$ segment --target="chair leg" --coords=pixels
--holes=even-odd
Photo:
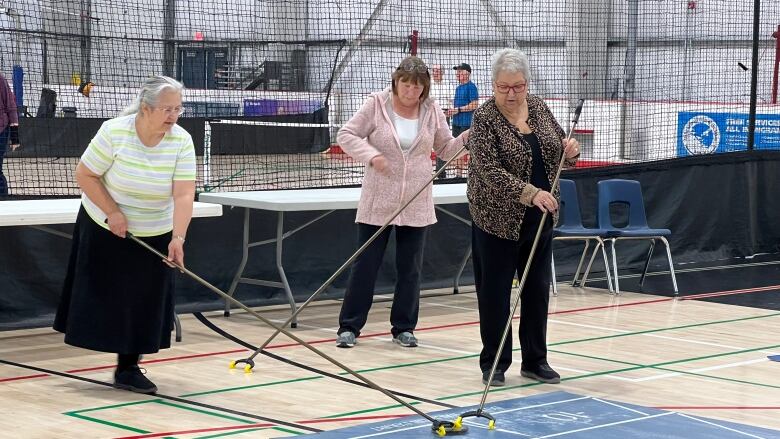
[[[667,255],[671,277],[672,279],[675,296],[679,293],[674,270],[672,258],[668,241],[665,237],[660,237],[666,248]]]
[[[610,266],[606,252],[606,246],[601,238],[596,238],[597,243],[594,249],[582,281],[580,286],[585,287],[591,268],[596,256],[600,249],[602,254],[605,267],[606,278],[608,285],[608,291],[612,294],[614,294],[611,271]]]
[[[601,251],[603,258],[605,266],[605,271],[608,284],[608,288],[609,292],[613,294],[617,294],[616,289],[613,283],[611,271],[609,268],[609,264],[606,251],[606,244],[602,241],[600,241]]]
[[[557,284],[556,279],[556,273],[555,266],[554,257],[551,253],[551,280],[552,286],[553,296],[558,296]]]
[[[585,242],[585,246],[581,255],[581,257],[575,272],[574,278],[573,278],[571,286],[574,287],[577,285],[577,281],[579,277],[581,268],[582,268],[584,260],[586,256],[590,243],[590,239],[586,239]]]
[[[639,286],[642,287],[647,273],[653,252],[656,241],[654,240],[656,239],[652,239],[646,260],[645,262],[643,271],[640,277]]]
[[[615,247],[616,239],[612,238],[614,239],[610,239],[611,243],[612,250],[613,270],[614,278],[615,295],[620,295],[619,282],[619,275],[618,268],[616,260],[616,249]]]
[[[594,260],[599,248],[600,243],[597,243],[592,253],[588,264],[584,273],[583,272],[583,277],[580,283],[580,286],[584,288],[586,285],[587,279],[589,275]]]
[[[175,337],[175,342],[181,342],[182,340],[182,330],[180,320],[177,314],[174,309],[173,315],[174,314]]]

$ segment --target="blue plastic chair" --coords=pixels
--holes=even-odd
[[[651,243],[640,280],[640,286],[643,285],[655,245],[657,240],[662,241],[665,246],[675,295],[679,294],[678,290],[670,248],[667,238],[672,232],[668,229],[658,229],[650,228],[647,221],[641,187],[639,181],[618,179],[611,179],[598,182],[598,227],[606,230],[608,235],[605,240],[611,241],[615,292],[619,295],[619,278],[615,245],[616,240],[650,240]],[[614,227],[610,213],[610,206],[615,203],[623,203],[627,205],[629,210],[628,224],[624,227]]]
[[[571,285],[576,286],[591,241],[595,241],[596,245],[593,250],[591,257],[580,282],[580,287],[585,287],[592,265],[600,248],[603,257],[609,291],[613,292],[610,268],[605,248],[604,239],[607,235],[607,231],[599,228],[587,228],[583,226],[577,191],[574,181],[560,178],[560,207],[561,221],[553,231],[553,240],[581,240],[586,242]],[[557,296],[557,287],[555,283],[555,266],[553,258],[552,264],[553,284],[553,293]]]

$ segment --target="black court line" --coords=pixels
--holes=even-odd
[[[361,381],[338,375],[325,371],[297,362],[264,350],[259,353],[268,357],[299,368],[324,376],[345,382],[374,390],[371,386]],[[222,336],[244,347],[253,351],[257,351],[257,347],[236,337],[217,326],[200,313],[193,313],[194,316],[206,326]],[[458,406],[426,398],[401,392],[385,389],[397,396],[415,400],[447,408],[458,408]]]
[[[200,407],[208,409],[259,420],[275,424],[303,430],[310,432],[322,432],[322,430],[307,426],[262,416],[218,406],[213,405],[190,400],[178,397],[158,393],[153,395],[146,395],[138,393],[138,395],[147,396],[151,398],[158,398]],[[114,388],[113,384],[106,382],[76,375],[71,374],[5,360],[0,358],[0,363],[21,368],[81,381],[104,386]]]

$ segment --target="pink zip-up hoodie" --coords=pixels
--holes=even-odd
[[[391,88],[387,88],[381,92],[371,94],[361,108],[338,132],[337,140],[342,149],[356,160],[368,165],[371,159],[380,154],[384,155],[388,162],[387,174],[382,174],[369,165],[366,169],[355,222],[380,226],[389,220],[393,213],[412,197],[422,187],[427,185],[424,191],[389,224],[420,227],[436,223],[431,181],[433,170],[431,156],[432,149],[443,161],[452,158],[463,147],[463,135],[453,138],[443,112],[434,99],[428,98],[421,104],[420,115],[423,119],[419,125],[418,135],[406,154],[401,148],[397,133],[386,108],[392,94]]]

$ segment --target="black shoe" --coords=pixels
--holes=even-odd
[[[497,369],[494,374],[491,383],[490,381],[490,386],[499,387],[505,385],[505,376],[502,370]],[[482,380],[483,384],[487,384],[490,373],[490,371],[484,371],[482,375]]]
[[[156,385],[144,376],[145,369],[143,372],[137,365],[135,365],[121,371],[115,372],[114,379],[114,387],[120,389],[128,390],[139,393],[148,394],[153,394],[157,392],[157,388]]]
[[[530,378],[550,384],[556,384],[560,383],[560,375],[556,372],[555,372],[547,363],[543,363],[532,369],[528,369],[521,367],[521,374],[522,376]]]

